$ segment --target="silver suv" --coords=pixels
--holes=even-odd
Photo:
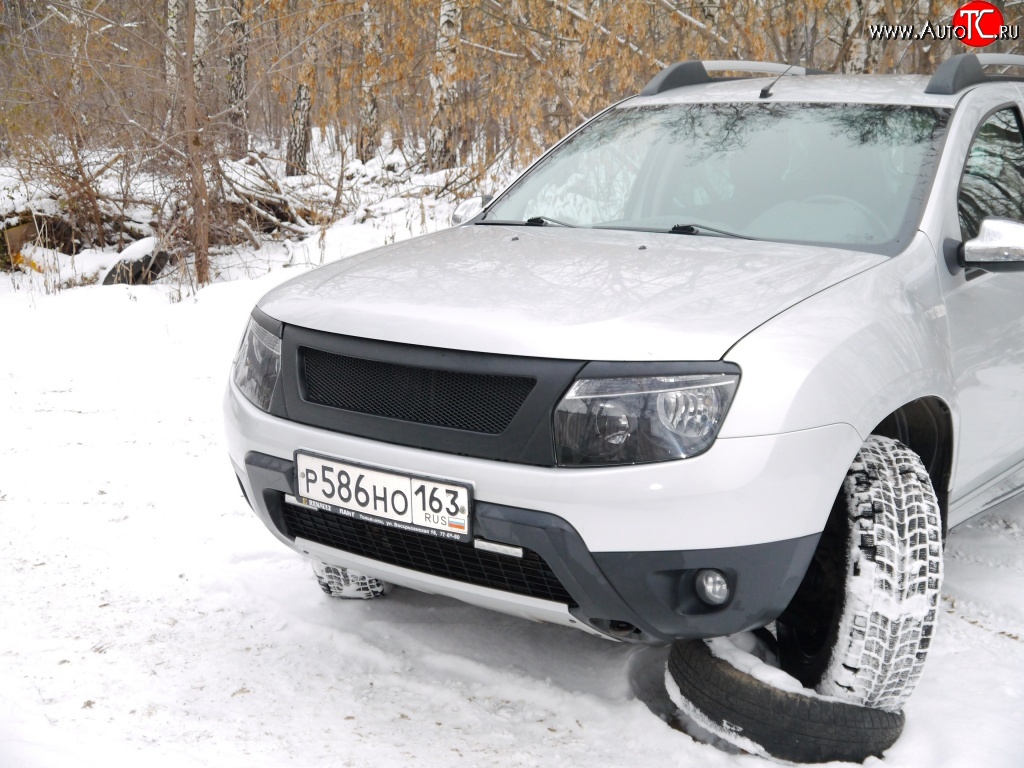
[[[918,680],[937,618],[945,531],[1024,487],[1024,91],[1020,82],[982,68],[1024,64],[1024,57],[967,54],[945,62],[933,76],[840,76],[752,62],[684,62],[662,72],[638,95],[611,106],[558,143],[482,210],[456,227],[329,264],[270,291],[252,312],[225,397],[230,456],[245,495],[262,521],[284,544],[313,559],[324,590],[339,596],[376,596],[395,584],[620,640],[662,644],[774,625],[782,667],[808,687],[859,706],[897,712]],[[743,71],[760,77],[712,77]]]

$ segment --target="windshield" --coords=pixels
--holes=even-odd
[[[524,176],[489,209],[480,224],[509,223],[614,228],[822,244],[887,253],[899,252],[914,234],[932,177],[950,110],[880,104],[724,103],[620,108],[605,113],[554,150]]]

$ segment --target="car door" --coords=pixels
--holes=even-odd
[[[994,481],[1011,474],[1024,458],[1024,273],[990,273],[970,269],[946,300],[960,415],[958,454],[953,492],[953,503],[979,493]],[[971,142],[957,196],[962,241],[975,237],[984,217],[999,217],[1024,221],[1024,126],[1018,106],[1005,106],[992,112],[982,121]],[[986,490],[986,498],[961,507],[949,522],[955,524],[1001,494],[1011,493],[1019,484],[1012,476],[993,495]]]

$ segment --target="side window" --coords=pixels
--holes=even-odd
[[[1002,217],[1024,222],[1024,141],[1016,108],[1006,108],[991,115],[980,128],[969,151],[958,195],[958,209],[962,235],[965,241],[977,236],[982,220],[987,217]]]

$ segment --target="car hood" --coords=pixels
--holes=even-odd
[[[286,323],[339,334],[434,347],[540,357],[592,360],[719,360],[738,339],[778,313],[809,296],[884,261],[888,257],[839,249],[710,237],[554,227],[466,225],[370,251],[309,272],[272,290],[258,304],[268,315]]]

